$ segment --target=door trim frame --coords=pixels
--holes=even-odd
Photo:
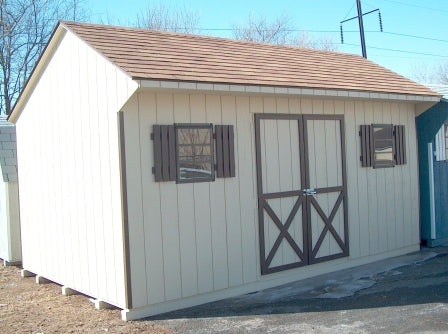
[[[345,136],[344,115],[285,114],[263,113],[254,114],[255,122],[255,139],[256,161],[257,185],[258,219],[259,253],[261,274],[263,275],[326,261],[348,256],[349,254],[348,229],[348,218],[346,165]],[[298,122],[299,145],[301,174],[300,176],[302,188],[309,185],[309,160],[308,148],[305,141],[308,135],[306,125],[308,120],[336,120],[340,122],[341,157],[342,179],[343,185],[339,186],[324,188],[316,188],[316,193],[341,192],[341,202],[338,209],[339,211],[341,204],[344,214],[344,246],[341,253],[333,254],[316,259],[313,253],[313,246],[309,241],[309,232],[311,228],[310,211],[311,202],[307,204],[308,201],[303,194],[302,190],[298,190],[270,193],[263,193],[261,150],[261,141],[260,126],[261,120],[289,120]],[[264,215],[266,200],[276,198],[291,197],[298,196],[297,202],[300,202],[302,207],[302,222],[303,240],[302,253],[303,257],[302,261],[285,264],[271,268],[269,266],[271,261],[267,261],[272,255],[272,248],[270,251],[268,257],[266,257],[266,251],[264,227]],[[286,238],[282,229],[281,229],[274,245]],[[330,229],[328,225],[328,230],[326,233],[330,233]]]

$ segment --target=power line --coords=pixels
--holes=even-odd
[[[402,2],[393,0],[382,0],[386,2],[398,4],[410,7],[420,8],[435,11],[440,12],[444,12],[448,13],[448,10],[443,10],[439,8],[432,8],[424,6],[416,5]]]
[[[389,32],[385,31],[380,33],[406,37],[426,40],[438,42],[448,43],[448,40],[433,38],[422,36],[401,33]],[[298,32],[321,33],[338,33],[341,31],[333,30],[315,30],[295,29],[288,29],[287,32]],[[236,31],[240,29],[235,28],[198,28],[198,30],[203,31]],[[355,30],[344,30],[344,33],[359,33],[359,31]],[[366,30],[365,33],[379,33],[381,31],[370,30]]]
[[[448,58],[448,55],[441,55],[426,53],[412,51],[395,49],[386,48],[371,46],[368,47],[370,48],[380,50],[395,52],[410,54],[414,54],[428,56],[446,58]],[[361,45],[347,43],[344,45],[355,46],[359,47]]]
[[[427,40],[441,42],[448,43],[448,40],[445,40],[433,38],[421,36],[412,35],[400,33],[388,32],[384,32],[385,34],[401,36],[414,38],[418,39],[422,39]]]

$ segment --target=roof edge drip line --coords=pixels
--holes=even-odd
[[[138,82],[140,89],[163,89],[199,91],[227,93],[266,94],[270,94],[296,96],[308,96],[334,98],[363,99],[388,100],[414,102],[439,102],[442,96],[435,96],[412,94],[389,93],[383,92],[375,92],[352,90],[343,90],[319,88],[304,88],[281,86],[253,85],[232,84],[224,83],[197,82],[189,81],[161,80],[152,80],[137,78],[133,78],[134,81]]]

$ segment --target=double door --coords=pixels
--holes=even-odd
[[[344,120],[342,115],[302,115],[280,114],[255,114],[255,121],[258,209],[261,274],[267,274],[347,256],[349,252],[348,245],[347,194],[346,190]]]

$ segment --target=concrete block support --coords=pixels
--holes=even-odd
[[[62,289],[62,294],[66,296],[76,295],[80,294],[79,292],[70,288],[66,286],[62,286],[61,291]]]
[[[116,307],[108,303],[101,300],[96,299],[95,301],[94,299],[95,308],[100,310],[105,309],[115,309]]]
[[[23,278],[28,277],[33,277],[37,275],[25,269],[22,269],[21,271],[21,275]]]
[[[39,284],[44,284],[51,283],[51,281],[41,276],[37,275],[36,276],[36,283]]]

